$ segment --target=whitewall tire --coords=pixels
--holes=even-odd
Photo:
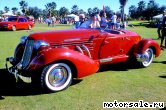
[[[147,67],[152,63],[153,59],[153,50],[150,48],[148,48],[142,55],[143,58],[141,59],[143,59],[140,63],[142,67]]]
[[[68,64],[62,63],[56,63],[51,65],[50,65],[44,68],[44,69],[41,75],[41,84],[43,88],[53,92],[55,92],[63,90],[70,86],[72,81],[72,72],[70,66],[66,65]]]

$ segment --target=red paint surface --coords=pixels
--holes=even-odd
[[[76,73],[78,78],[84,77],[94,73],[98,71],[100,65],[113,63],[124,62],[132,58],[136,57],[136,54],[141,53],[143,53],[146,49],[150,47],[154,49],[156,57],[159,56],[160,52],[160,48],[158,44],[154,40],[148,39],[142,39],[139,35],[134,32],[121,30],[111,31],[112,32],[101,31],[93,29],[80,29],[76,30],[72,30],[58,31],[46,32],[31,34],[28,39],[35,40],[42,40],[50,44],[50,46],[46,48],[47,47],[42,47],[37,51],[35,51],[32,59],[27,70],[30,71],[45,67],[47,65],[60,61],[65,61],[70,62],[76,67],[77,73]],[[90,52],[91,58],[89,56],[87,52],[82,47],[82,45],[84,45],[88,48]],[[76,48],[76,46],[80,46],[83,50],[83,53],[79,52]],[[105,62],[100,62],[102,58],[103,59],[107,59],[111,58],[113,60]],[[17,48],[15,54],[21,54],[21,49]]]

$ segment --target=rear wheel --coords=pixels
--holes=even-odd
[[[70,86],[70,85],[72,81],[72,72],[70,66],[66,65],[68,64],[62,63],[57,63],[50,65],[44,68],[42,73],[41,76],[41,85],[44,89],[54,92],[60,91],[65,89]]]
[[[153,50],[150,48],[149,48],[141,55],[141,59],[142,59],[140,63],[141,66],[143,67],[147,67],[152,63],[153,59]]]
[[[16,31],[16,26],[12,26],[12,31]]]

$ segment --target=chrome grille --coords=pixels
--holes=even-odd
[[[31,59],[32,54],[33,50],[34,42],[33,40],[27,40],[24,51],[22,59],[22,67],[23,69],[27,67]]]

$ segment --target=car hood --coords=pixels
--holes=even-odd
[[[93,29],[73,29],[71,30],[65,30],[57,31],[43,32],[35,33],[30,35],[29,38],[29,39],[36,40],[41,40],[45,41],[49,43],[56,43],[60,44],[58,43],[71,42],[81,42],[87,40],[85,41],[89,40],[93,40],[92,39],[100,34],[100,31]]]

